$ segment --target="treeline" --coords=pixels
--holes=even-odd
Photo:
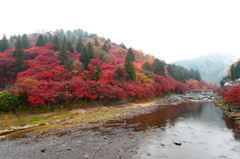
[[[230,72],[230,76],[231,80],[236,80],[240,78],[240,61],[236,62],[236,63],[231,65]]]
[[[233,63],[230,67],[228,71],[228,75],[222,78],[221,82],[220,80],[220,85],[223,86],[225,85],[223,84],[231,80],[234,81],[238,79],[240,79],[240,61],[236,61],[238,62]]]

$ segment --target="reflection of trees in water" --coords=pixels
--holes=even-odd
[[[238,127],[238,123],[237,125],[234,121],[235,120],[228,117],[225,115],[223,117],[224,122],[225,121],[227,128],[232,129],[234,134],[235,139],[236,139],[240,140],[240,131]]]
[[[177,120],[179,116],[181,116],[185,113],[196,112],[196,114],[197,114],[201,113],[202,107],[207,105],[203,102],[185,102],[187,103],[182,103],[178,105],[169,106],[165,108],[161,108],[162,106],[155,111],[151,113],[138,116],[131,119],[127,119],[126,121],[128,124],[132,124],[139,123],[140,130],[143,130],[147,128],[147,126],[156,126],[160,127],[164,126],[167,122],[168,118],[173,123]]]

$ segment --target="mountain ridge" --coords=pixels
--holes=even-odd
[[[184,60],[180,60],[176,62],[173,62],[174,64],[182,66],[188,69],[194,68],[192,69],[198,69],[201,75],[202,79],[206,81],[207,82],[215,83],[218,84],[221,79],[225,76],[230,65],[240,57],[240,53],[238,52],[233,52],[229,53],[223,52],[216,52],[218,53],[214,53],[206,55],[200,56],[196,58]]]

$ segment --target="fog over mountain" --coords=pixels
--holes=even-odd
[[[240,58],[240,53],[238,52],[234,52],[230,53],[215,53],[207,55],[201,56],[197,58],[185,60],[181,60],[176,62],[174,62],[174,64],[182,66],[188,69],[194,68],[192,69],[198,69],[201,75],[202,79],[208,82],[214,82],[219,85],[219,81],[223,78],[222,77],[226,76],[229,66],[239,58]]]

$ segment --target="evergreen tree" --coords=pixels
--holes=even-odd
[[[235,68],[234,64],[232,64],[230,70],[231,76],[231,80],[235,80]]]
[[[49,33],[49,37],[48,40],[49,38],[49,43],[52,43],[52,37],[53,39],[52,34]]]
[[[87,67],[90,61],[89,55],[86,47],[84,46],[83,52],[81,56],[80,55],[80,60],[83,64],[85,69],[87,69]]]
[[[15,56],[14,68],[16,72],[17,73],[22,71],[23,69],[24,57],[24,53],[21,40],[19,39],[18,38],[15,44],[15,50],[14,50],[12,55],[13,55],[14,58]]]
[[[191,79],[195,79],[195,73],[193,69],[191,67],[190,72],[190,77]]]
[[[136,76],[135,69],[133,64],[134,58],[132,54],[133,54],[131,50],[130,52],[131,48],[130,48],[127,53],[127,55],[125,59],[124,66],[124,70],[126,74],[126,79],[129,80],[134,80]]]
[[[110,38],[108,38],[107,41],[110,42],[111,42]]]
[[[46,36],[44,36],[44,39],[45,43],[49,43],[48,37]]]
[[[76,44],[77,39],[75,35],[72,35],[72,36],[71,40],[72,44]]]
[[[201,78],[200,74],[198,70],[193,71],[196,73],[194,75],[196,80],[199,81],[201,80]]]
[[[149,71],[153,71],[152,66],[147,62],[145,62],[142,66],[144,69]]]
[[[84,37],[88,37],[88,32],[86,30],[84,33]]]
[[[62,48],[60,53],[58,55],[59,60],[60,58],[61,64],[62,65],[64,65],[66,62],[68,58],[68,54],[66,50],[66,45],[63,41],[62,46]]]
[[[35,47],[36,46],[41,46],[39,47],[44,46],[46,45],[46,44],[44,40],[43,35],[39,35],[38,39],[37,39]]]
[[[10,46],[8,40],[4,34],[2,40],[0,40],[0,52],[2,52],[8,49],[10,49]]]
[[[65,35],[64,34],[63,41],[65,43],[67,43],[67,40]]]
[[[127,49],[127,48],[122,42],[119,46],[123,48],[123,49]]]
[[[87,46],[88,56],[89,54],[89,59],[93,59],[94,57],[94,50],[92,44],[89,42]]]
[[[104,44],[102,48],[102,50],[108,52],[108,48],[106,44]]]
[[[15,42],[14,41],[14,37],[12,36],[10,36],[9,41],[11,43]],[[1,41],[1,40],[0,39],[0,41]]]
[[[110,44],[108,44],[108,50],[110,50],[112,48]]]
[[[153,71],[155,74],[160,75],[165,77],[165,71],[163,62],[160,62],[160,60],[156,58],[153,63],[152,65]]]
[[[23,49],[29,49],[30,47],[30,43],[27,35],[25,34],[23,35],[21,40]]]
[[[19,35],[18,34],[17,39],[21,39],[21,35]]]
[[[72,68],[73,60],[69,60],[71,59],[67,60],[68,61],[64,64],[64,68],[68,70],[68,71],[72,71]]]
[[[168,72],[170,75],[171,76],[175,79],[176,79],[176,73],[171,64],[169,64],[167,68]]]
[[[56,51],[60,51],[61,49],[60,41],[59,40],[58,36],[53,36],[52,43],[52,50]]]
[[[135,57],[135,55],[132,50],[132,48],[129,48],[127,52],[127,53],[130,57],[131,61],[134,61]]]
[[[101,65],[97,65],[96,67],[96,71],[92,74],[92,76],[96,82],[97,81],[99,80],[99,75],[103,74],[102,73],[102,70],[100,66]]]
[[[116,71],[115,69],[115,75],[117,81],[118,79],[118,81],[122,79],[123,78],[122,71],[120,67],[117,67]]]
[[[234,75],[235,73],[235,80],[239,79],[240,77],[240,62],[237,62],[237,66],[236,64]]]
[[[78,52],[82,52],[84,47],[84,46],[80,37],[79,37],[78,41],[76,45],[76,51]]]
[[[67,50],[69,50],[72,54],[74,51],[71,41],[68,40],[66,44]]]
[[[99,46],[99,43],[96,37],[94,40],[95,46]]]

